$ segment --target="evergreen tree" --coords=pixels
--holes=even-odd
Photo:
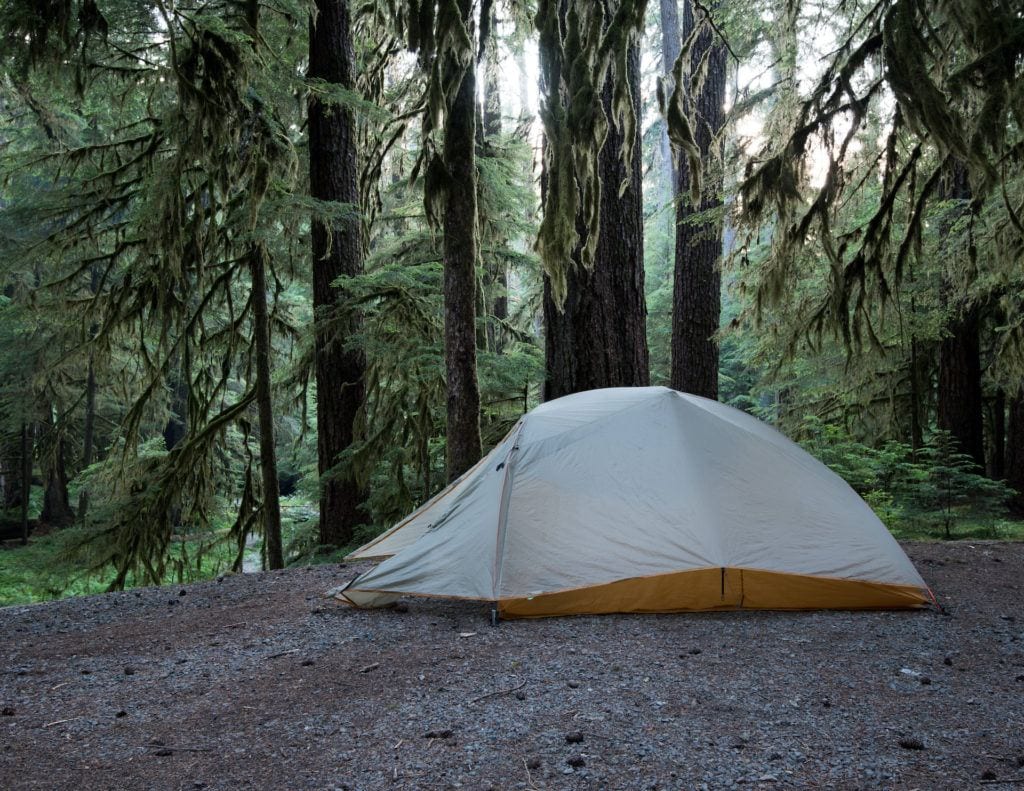
[[[365,493],[350,472],[334,470],[342,455],[356,439],[357,418],[364,401],[364,357],[362,351],[347,345],[350,335],[358,331],[358,315],[347,314],[349,319],[340,322],[335,314],[342,295],[335,283],[342,276],[359,276],[363,267],[362,237],[356,208],[359,204],[356,135],[351,108],[341,101],[314,91],[309,102],[309,165],[311,197],[337,209],[331,215],[314,218],[312,233],[313,269],[313,307],[315,312],[318,458],[320,482],[320,543],[339,547],[351,541],[355,527],[367,518],[362,509]],[[327,91],[352,91],[355,83],[352,25],[348,0],[318,0],[310,25],[308,78]]]
[[[1005,475],[1008,484],[1016,493],[1009,503],[1013,514],[1019,518],[1024,517],[1024,385],[1009,399],[1008,412],[1007,437],[1006,447],[1007,447]]]
[[[953,272],[947,272],[943,278],[940,295],[943,305],[951,315],[940,344],[938,370],[937,409],[937,427],[950,433],[962,452],[969,456],[980,469],[985,468],[980,347],[981,318],[979,306],[972,303],[971,298],[957,297]],[[954,224],[964,214],[971,199],[966,170],[960,162],[953,162],[942,180],[937,196],[945,204],[939,230],[945,252],[954,258],[966,254],[960,238],[952,233]]]
[[[450,482],[474,465],[481,455],[480,424],[480,397],[477,379],[476,316],[476,270],[479,254],[478,237],[477,186],[475,150],[477,102],[476,93],[476,62],[472,40],[473,0],[458,0],[460,18],[445,21],[455,30],[451,35],[461,43],[443,55],[443,68],[461,73],[461,79],[452,76],[454,93],[445,109],[443,137],[444,221],[445,364],[447,389],[446,414],[447,477]]]
[[[703,166],[704,177],[694,186],[700,174],[691,173],[690,164],[685,156],[678,157],[674,292],[673,302],[671,387],[714,399],[718,399],[719,355],[717,338],[721,308],[721,281],[719,267],[722,250],[722,141],[720,137],[725,121],[726,49],[707,20],[698,21],[692,0],[684,0],[683,37],[693,44],[686,49],[691,53],[688,68],[675,70],[681,84],[685,78],[700,85],[692,99],[691,123],[695,126],[695,141]],[[700,201],[690,202],[690,194],[700,194]]]
[[[646,4],[606,0],[588,7],[570,3],[563,30],[558,9],[542,4],[538,14],[546,70],[545,129],[546,133],[545,214],[538,242],[550,277],[545,280],[544,305],[546,357],[545,401],[582,390],[615,386],[641,386],[650,383],[645,321],[641,158],[639,129],[635,120],[639,115],[639,45],[634,41]],[[586,48],[601,53],[613,46],[618,47],[613,68],[589,74],[565,73],[562,59],[583,58]],[[581,107],[587,90],[601,102]],[[577,124],[591,125],[580,139]],[[572,209],[571,232],[563,214]],[[575,181],[570,177],[573,158],[577,160]],[[573,79],[583,79],[585,86],[574,86]],[[598,149],[582,152],[589,145]]]

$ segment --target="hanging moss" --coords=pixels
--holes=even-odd
[[[969,179],[971,192],[964,257],[956,261],[965,284],[978,279],[979,237],[990,243],[990,261],[1009,271],[1018,266],[1023,237],[1014,224],[1022,174],[1024,102],[1024,28],[1014,4],[956,0],[882,0],[852,21],[809,94],[782,102],[768,124],[767,146],[751,163],[740,188],[742,217],[749,228],[771,227],[771,255],[758,283],[757,306],[777,305],[789,298],[793,274],[809,244],[826,256],[831,270],[827,296],[809,311],[806,326],[817,332],[835,332],[851,353],[876,343],[878,322],[903,279],[910,259],[921,254],[925,223],[941,175],[954,161],[962,164]],[[852,228],[836,228],[837,211],[873,180],[882,190],[874,209]],[[865,162],[852,152],[855,140],[870,134],[869,122],[885,129],[885,147],[877,158]],[[830,157],[823,184],[811,190],[806,183],[806,166],[814,145],[824,145]],[[799,4],[786,3],[780,29],[794,31],[799,23]],[[795,82],[795,58],[779,58],[792,73],[781,80],[789,87]],[[994,224],[1003,231],[997,235],[986,232]]]
[[[550,280],[556,305],[563,304],[566,293],[567,275],[577,249],[580,265],[589,268],[593,263],[600,232],[600,206],[602,186],[597,159],[607,136],[609,119],[605,115],[600,96],[607,78],[612,81],[612,119],[622,131],[626,142],[621,153],[627,163],[632,156],[632,143],[636,123],[626,69],[629,49],[642,27],[647,0],[619,0],[610,19],[606,16],[606,3],[589,0],[539,0],[536,19],[540,47],[542,100],[540,112],[545,142],[545,177],[544,213],[535,246]],[[585,242],[581,246],[578,224],[586,229]],[[613,186],[621,193],[629,182]]]
[[[691,58],[691,52],[699,29],[695,26],[694,31],[683,44],[672,70],[672,80],[673,90],[671,95],[666,101],[663,92],[659,97],[662,112],[666,119],[669,139],[672,146],[686,157],[688,167],[691,200],[694,205],[699,205],[701,196],[703,163],[692,125],[686,111],[687,104],[694,104],[689,98],[698,95],[699,89],[687,91],[684,75]],[[663,90],[663,86],[659,82],[659,88]]]

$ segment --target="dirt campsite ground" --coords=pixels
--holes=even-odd
[[[1024,543],[907,544],[908,552],[948,612],[739,613],[585,617],[508,622],[492,629],[482,605],[411,599],[405,611],[355,611],[324,595],[359,568],[331,566],[238,576],[182,588],[150,589],[0,610],[0,789],[552,789],[1011,788],[1024,786]]]

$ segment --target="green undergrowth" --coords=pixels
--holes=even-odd
[[[105,592],[115,575],[113,570],[97,573],[85,571],[74,560],[73,548],[83,540],[81,528],[71,527],[60,530],[31,536],[27,546],[15,541],[7,541],[0,549],[0,606],[32,603]],[[172,571],[164,581],[168,584],[181,584],[211,579],[230,570],[235,550],[229,543],[203,547],[201,553],[198,543],[182,541],[173,549],[168,566]],[[126,589],[136,587],[139,583],[130,573],[125,584]]]
[[[105,592],[116,574],[112,568],[96,573],[83,570],[83,556],[75,551],[87,534],[80,527],[69,527],[64,529],[32,534],[27,546],[13,540],[0,544],[0,606],[32,603]],[[172,540],[164,584],[179,584],[203,581],[231,571],[237,550],[226,521],[218,520],[212,532],[203,536],[201,540],[189,540],[179,537]],[[309,536],[316,534],[317,516],[315,508],[302,497],[282,497],[282,530],[290,565],[339,561],[348,550],[326,553],[301,551]],[[262,542],[258,540],[246,553],[247,565],[261,566],[260,550]],[[125,583],[125,589],[139,586],[141,582],[130,572]]]
[[[898,539],[938,541],[953,540],[997,540],[1024,541],[1024,521],[1015,521],[985,510],[978,514],[975,502],[959,500],[955,493],[960,486],[976,484],[974,478],[961,480],[947,471],[941,479],[948,485],[932,492],[927,482],[915,478],[926,474],[917,466],[907,466],[902,454],[891,449],[874,455],[840,442],[829,445],[833,453],[822,453],[823,447],[807,441],[832,467],[849,479]],[[81,529],[74,527],[32,536],[27,547],[11,540],[0,546],[0,606],[32,603],[105,592],[114,573],[87,574],[73,560],[72,547],[81,540]],[[372,526],[360,526],[351,544],[340,549],[317,546],[317,517],[315,507],[302,497],[283,498],[283,530],[290,565],[312,565],[340,563],[346,555],[381,532]],[[229,571],[236,551],[230,540],[202,546],[182,540],[176,548],[177,562],[170,561],[167,585],[208,580]],[[898,466],[904,481],[880,473]],[[259,564],[258,546],[250,550],[249,561]],[[125,587],[135,587],[137,583],[130,575]],[[856,470],[846,466],[855,459],[860,467]]]
[[[952,541],[980,541],[985,540],[1024,541],[1024,521],[1002,519],[991,521],[976,521],[964,520],[957,523]],[[897,539],[906,540],[942,542],[948,540],[936,535],[934,530],[928,525],[918,525],[904,522],[889,529]]]

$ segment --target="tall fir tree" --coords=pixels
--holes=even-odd
[[[678,156],[676,181],[677,197],[673,305],[671,387],[713,399],[718,399],[719,353],[717,337],[721,310],[721,277],[719,268],[722,251],[722,143],[720,136],[725,120],[726,47],[707,20],[702,23],[696,18],[693,0],[683,0],[683,39],[694,37],[688,70],[679,70],[700,87],[690,100],[693,105],[690,115],[695,126],[695,139],[701,160],[705,165],[699,189],[694,189],[694,180],[700,176],[691,171],[691,163],[682,155]],[[693,201],[691,194],[699,191],[700,201]]]
[[[364,354],[350,345],[351,335],[358,331],[357,318],[339,322],[334,314],[343,296],[334,283],[342,276],[358,276],[363,270],[362,238],[356,208],[359,204],[356,131],[351,109],[339,101],[327,101],[314,93],[308,106],[310,195],[319,201],[346,205],[350,211],[345,215],[314,219],[312,231],[313,276],[313,303],[315,312],[318,458],[320,481],[320,543],[337,546],[351,542],[354,528],[366,519],[363,507],[365,492],[350,472],[336,470],[341,455],[355,440],[357,417],[364,400]],[[355,85],[355,67],[350,6],[347,0],[317,0],[310,24],[308,78],[323,82],[335,90],[352,91]]]
[[[981,470],[985,468],[981,356],[980,349],[981,315],[979,306],[968,297],[960,296],[950,274],[946,272],[940,290],[940,298],[950,316],[940,343],[937,390],[937,427],[950,433],[960,450],[971,458]],[[956,223],[967,210],[971,195],[967,172],[962,163],[952,161],[948,166],[937,196],[947,204],[939,228],[941,237],[940,244],[956,256],[964,254],[962,240],[952,233]]]
[[[443,133],[443,165],[446,184],[443,221],[444,243],[445,364],[447,388],[446,468],[448,480],[453,480],[478,461],[481,455],[479,386],[477,381],[476,308],[476,269],[479,255],[478,240],[477,183],[475,148],[477,108],[476,83],[476,60],[470,48],[470,57],[464,59],[461,78],[445,117]],[[460,32],[472,41],[473,0],[458,0]]]
[[[626,1],[604,0],[599,4],[606,37],[610,30],[622,38],[625,47],[609,73],[590,76],[599,79],[600,110],[608,126],[596,159],[596,183],[579,204],[575,220],[576,243],[566,266],[557,274],[564,278],[564,285],[545,277],[544,302],[546,376],[543,394],[545,400],[593,388],[620,386],[642,386],[650,384],[644,294],[641,150],[639,127],[634,121],[640,114],[640,56],[634,33],[624,24]],[[566,48],[578,47],[582,31],[571,28],[587,18],[572,12],[567,15]],[[560,172],[554,173],[548,168],[545,191],[566,189]],[[560,100],[558,82],[549,84],[549,103]],[[613,25],[623,25],[625,29],[614,32]],[[554,211],[549,195],[547,211]],[[587,198],[597,203],[588,207]],[[546,162],[552,164],[550,152]]]

